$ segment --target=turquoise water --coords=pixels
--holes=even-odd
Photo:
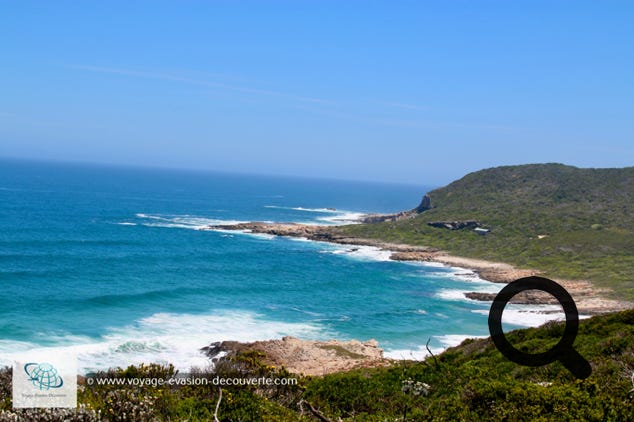
[[[482,281],[466,270],[388,260],[389,253],[371,248],[357,248],[269,236],[198,230],[205,225],[246,221],[289,221],[326,224],[351,223],[360,213],[397,211],[414,207],[430,187],[164,170],[87,166],[0,160],[0,363],[7,363],[19,352],[40,348],[77,353],[84,370],[152,361],[171,362],[182,368],[205,363],[197,349],[217,340],[255,340],[292,335],[304,338],[377,339],[390,356],[407,357],[421,353],[428,338],[436,349],[451,344],[468,335],[487,335],[487,304],[464,300],[461,291],[496,291],[499,287]]]

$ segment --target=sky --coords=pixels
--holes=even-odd
[[[493,166],[541,162],[558,162],[583,167],[634,166],[634,1],[456,1],[312,1],[113,1],[103,2],[0,0],[0,157],[106,163],[440,185],[475,170]]]

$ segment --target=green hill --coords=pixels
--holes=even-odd
[[[432,206],[412,217],[393,222],[384,222],[343,227],[341,231],[347,235],[418,245],[437,247],[457,255],[506,262],[519,266],[542,270],[546,276],[590,280],[600,286],[612,288],[620,298],[634,299],[634,167],[618,169],[584,169],[558,164],[532,164],[528,165],[498,167],[474,172],[442,188],[428,192]],[[483,236],[469,229],[451,230],[429,226],[429,222],[475,220],[483,227],[490,229],[490,233]]]

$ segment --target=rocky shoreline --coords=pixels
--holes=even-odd
[[[538,270],[519,269],[508,264],[455,256],[434,248],[384,242],[372,239],[359,238],[342,235],[335,226],[311,225],[295,223],[280,223],[251,222],[232,225],[211,225],[200,230],[214,230],[237,231],[292,237],[305,238],[309,240],[333,243],[351,246],[370,246],[391,252],[390,259],[400,261],[436,262],[449,266],[466,268],[473,271],[482,279],[497,283],[508,283],[522,277],[540,274]],[[632,303],[614,300],[605,297],[608,291],[597,288],[587,281],[581,280],[566,280],[556,279],[574,298],[580,314],[592,315],[624,310],[634,307]],[[555,298],[544,292],[530,291],[515,296],[511,303],[534,305],[554,305],[558,303]],[[471,292],[464,294],[467,299],[491,302],[496,295],[490,293]]]
[[[392,365],[393,360],[386,358],[375,340],[361,342],[356,340],[348,341],[331,340],[327,341],[301,340],[293,337],[286,338],[244,343],[233,341],[225,341],[211,344],[200,350],[212,360],[249,351],[258,351],[264,354],[263,363],[287,369],[290,373],[317,376],[360,368]],[[391,252],[390,259],[400,261],[435,262],[450,266],[466,268],[473,271],[482,279],[497,283],[507,283],[522,277],[539,274],[539,271],[516,268],[508,264],[454,256],[434,248],[391,243],[368,239],[345,236],[334,226],[307,225],[295,223],[277,223],[252,222],[233,225],[220,225],[208,226],[201,230],[237,231],[299,238],[345,245],[353,249],[356,246],[370,246]],[[556,280],[571,294],[581,315],[594,315],[632,308],[634,304],[614,300],[603,297],[607,292],[596,288],[589,281]],[[544,292],[536,291],[526,291],[515,296],[510,303],[530,305],[558,305],[557,299]],[[465,294],[466,299],[490,302],[494,299],[495,293],[470,292]]]

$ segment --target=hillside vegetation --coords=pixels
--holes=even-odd
[[[299,377],[298,385],[265,387],[245,386],[223,387],[219,406],[220,388],[209,385],[170,387],[103,385],[79,386],[79,410],[11,410],[10,369],[0,370],[0,420],[51,421],[56,420],[210,421],[216,412],[219,421],[424,421],[428,420],[443,421],[634,421],[634,401],[631,377],[634,370],[634,309],[625,312],[599,316],[581,322],[574,348],[591,363],[594,372],[586,379],[577,381],[559,361],[536,369],[512,363],[500,354],[489,339],[469,340],[423,362],[397,362],[391,367],[362,369],[319,377]],[[221,362],[212,372],[197,375],[210,377],[289,377],[288,371],[261,364],[262,355],[252,351]],[[538,328],[513,331],[506,336],[515,347],[528,353],[542,351],[556,343],[563,333],[564,323],[551,323]],[[174,373],[173,367],[147,365],[107,372],[109,378],[167,378]]]
[[[542,270],[546,276],[589,280],[600,286],[612,288],[616,296],[634,299],[634,167],[618,169],[584,169],[558,164],[533,164],[527,165],[498,167],[474,172],[442,188],[429,192],[432,207],[411,218],[397,221],[349,226],[339,229],[346,235],[378,239],[394,242],[437,247],[457,255],[506,262],[519,266]],[[429,226],[428,222],[476,220],[491,232],[483,237],[472,230],[451,230]]]

